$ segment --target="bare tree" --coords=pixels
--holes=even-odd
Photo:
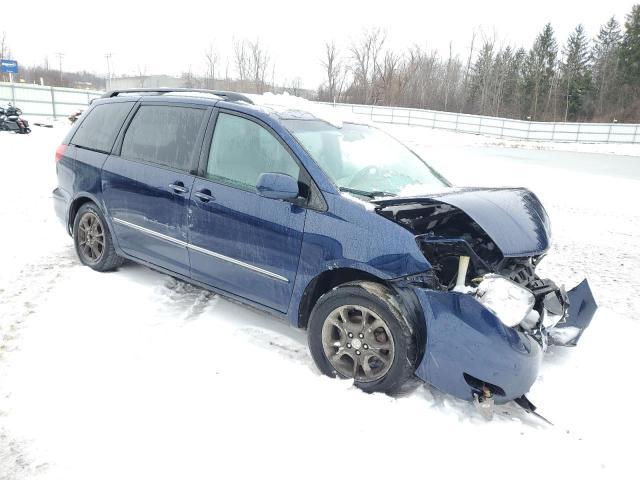
[[[247,80],[250,67],[250,61],[245,39],[239,40],[234,40],[233,44],[234,54],[234,60],[237,73],[242,89],[245,81]]]
[[[144,84],[147,79],[146,72],[147,74],[147,69],[146,65],[142,66],[138,65],[138,78],[139,86],[140,88],[144,88]]]
[[[289,81],[290,82],[285,82],[285,90],[292,95],[299,96],[301,93],[301,78],[299,77],[295,77],[295,78]]]
[[[378,73],[378,59],[386,39],[386,33],[378,27],[370,30],[365,30],[359,40],[351,44],[350,49],[353,63],[352,68],[355,86],[361,92],[360,101],[366,104],[370,103],[372,99],[372,88],[375,78]]]
[[[321,63],[325,70],[327,76],[326,89],[326,99],[332,102],[338,102],[342,93],[346,76],[346,69],[343,62],[339,57],[339,53],[334,41],[325,43],[325,58]]]
[[[0,58],[5,59],[10,57],[10,50],[8,45],[7,36],[5,31],[4,30],[0,36]]]
[[[472,35],[468,59],[464,76],[463,91],[463,98],[466,98],[468,90],[469,83],[469,79],[471,64],[474,52],[474,46],[476,35],[475,30]]]
[[[271,79],[271,88],[273,89],[273,93],[276,93],[275,88],[276,83],[275,82],[275,63],[272,64]]]
[[[377,80],[374,84],[374,92],[373,96],[376,101],[375,103],[391,104],[395,103],[396,99],[398,79],[398,73],[401,59],[399,55],[388,50],[384,55],[383,59],[380,65],[376,65],[377,76]]]
[[[452,43],[450,40],[449,47],[449,54],[447,62],[445,78],[444,83],[444,110],[446,111],[447,109],[450,90],[450,85],[451,69],[453,57],[452,52]]]
[[[227,90],[231,90],[231,79],[229,73],[229,58],[227,55],[226,59],[225,74],[225,87]]]
[[[8,44],[6,32],[4,30],[0,35],[0,59],[6,59],[10,58],[11,54]],[[0,79],[4,81],[7,74],[0,74]]]
[[[265,91],[266,84],[265,79],[270,60],[270,56],[268,52],[260,43],[259,39],[252,42],[248,42],[249,52],[249,63],[253,81],[256,92],[260,94]]]
[[[219,59],[219,55],[212,41],[209,45],[205,51],[205,56],[207,65],[207,69],[205,77],[205,84],[206,88],[215,89],[215,77],[217,66]]]
[[[199,83],[195,76],[194,77],[193,73],[190,66],[189,69],[181,74],[181,79],[183,80],[185,88],[195,88],[199,87],[198,83]]]

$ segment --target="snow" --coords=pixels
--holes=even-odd
[[[530,187],[544,202],[553,223],[554,246],[540,266],[541,273],[572,286],[587,275],[600,308],[576,349],[550,347],[529,398],[555,426],[546,425],[511,404],[500,408],[489,423],[470,405],[416,382],[398,397],[362,393],[346,381],[328,379],[317,372],[307,350],[305,335],[269,316],[130,262],[114,273],[100,274],[78,264],[71,242],[52,211],[51,192],[55,184],[54,151],[68,127],[60,123],[53,129],[34,128],[30,136],[0,134],[1,217],[0,283],[0,478],[90,479],[261,478],[321,478],[349,476],[454,478],[497,471],[523,478],[560,477],[629,478],[636,469],[638,418],[633,402],[640,394],[637,378],[640,305],[640,212],[637,208],[640,175],[635,173],[640,158],[496,146],[491,139],[475,138],[410,127],[393,127],[393,134],[404,139],[455,184]]]
[[[245,94],[251,99],[255,105],[273,110],[276,112],[297,111],[307,113],[336,127],[341,128],[344,122],[351,122],[363,124],[370,124],[370,122],[358,115],[336,109],[329,105],[313,102],[298,96],[291,95],[286,92],[281,94],[275,94],[268,92],[260,95],[254,94]]]
[[[441,145],[476,146],[490,146],[514,148],[533,150],[549,150],[573,152],[610,154],[640,157],[640,143],[633,144],[613,143],[588,143],[552,142],[529,140],[510,139],[467,133],[463,133],[442,129],[432,129],[428,127],[384,124],[377,125],[395,136],[427,136],[431,146]],[[363,121],[369,121],[365,116]]]
[[[580,333],[580,329],[576,327],[565,327],[556,329],[553,328],[549,330],[549,334],[554,341],[561,344],[566,344],[572,340]]]

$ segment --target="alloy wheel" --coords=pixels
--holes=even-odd
[[[393,337],[387,324],[380,316],[371,310],[357,305],[344,305],[332,311],[325,320],[322,330],[322,342],[325,355],[334,369],[341,375],[348,378],[352,378],[360,382],[371,382],[382,378],[390,369],[393,361],[395,350]]]
[[[94,212],[86,212],[82,216],[78,225],[78,241],[79,249],[85,260],[90,263],[98,263],[102,257],[104,250],[105,239],[104,228],[100,219]]]

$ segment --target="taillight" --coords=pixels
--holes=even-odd
[[[62,144],[56,149],[55,158],[56,163],[60,161],[64,155],[64,154],[66,150],[66,145]]]

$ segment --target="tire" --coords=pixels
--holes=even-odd
[[[95,203],[89,202],[82,205],[78,211],[74,220],[73,229],[73,235],[75,250],[82,264],[100,272],[112,271],[122,265],[125,260],[116,253],[108,226],[102,213]]]
[[[394,393],[399,391],[408,379],[413,376],[418,362],[418,353],[415,320],[402,313],[401,303],[391,289],[374,282],[363,281],[343,284],[333,289],[319,298],[311,313],[308,326],[308,344],[315,363],[321,372],[329,377],[353,378],[356,386],[366,392]],[[387,325],[385,329],[379,321]]]

